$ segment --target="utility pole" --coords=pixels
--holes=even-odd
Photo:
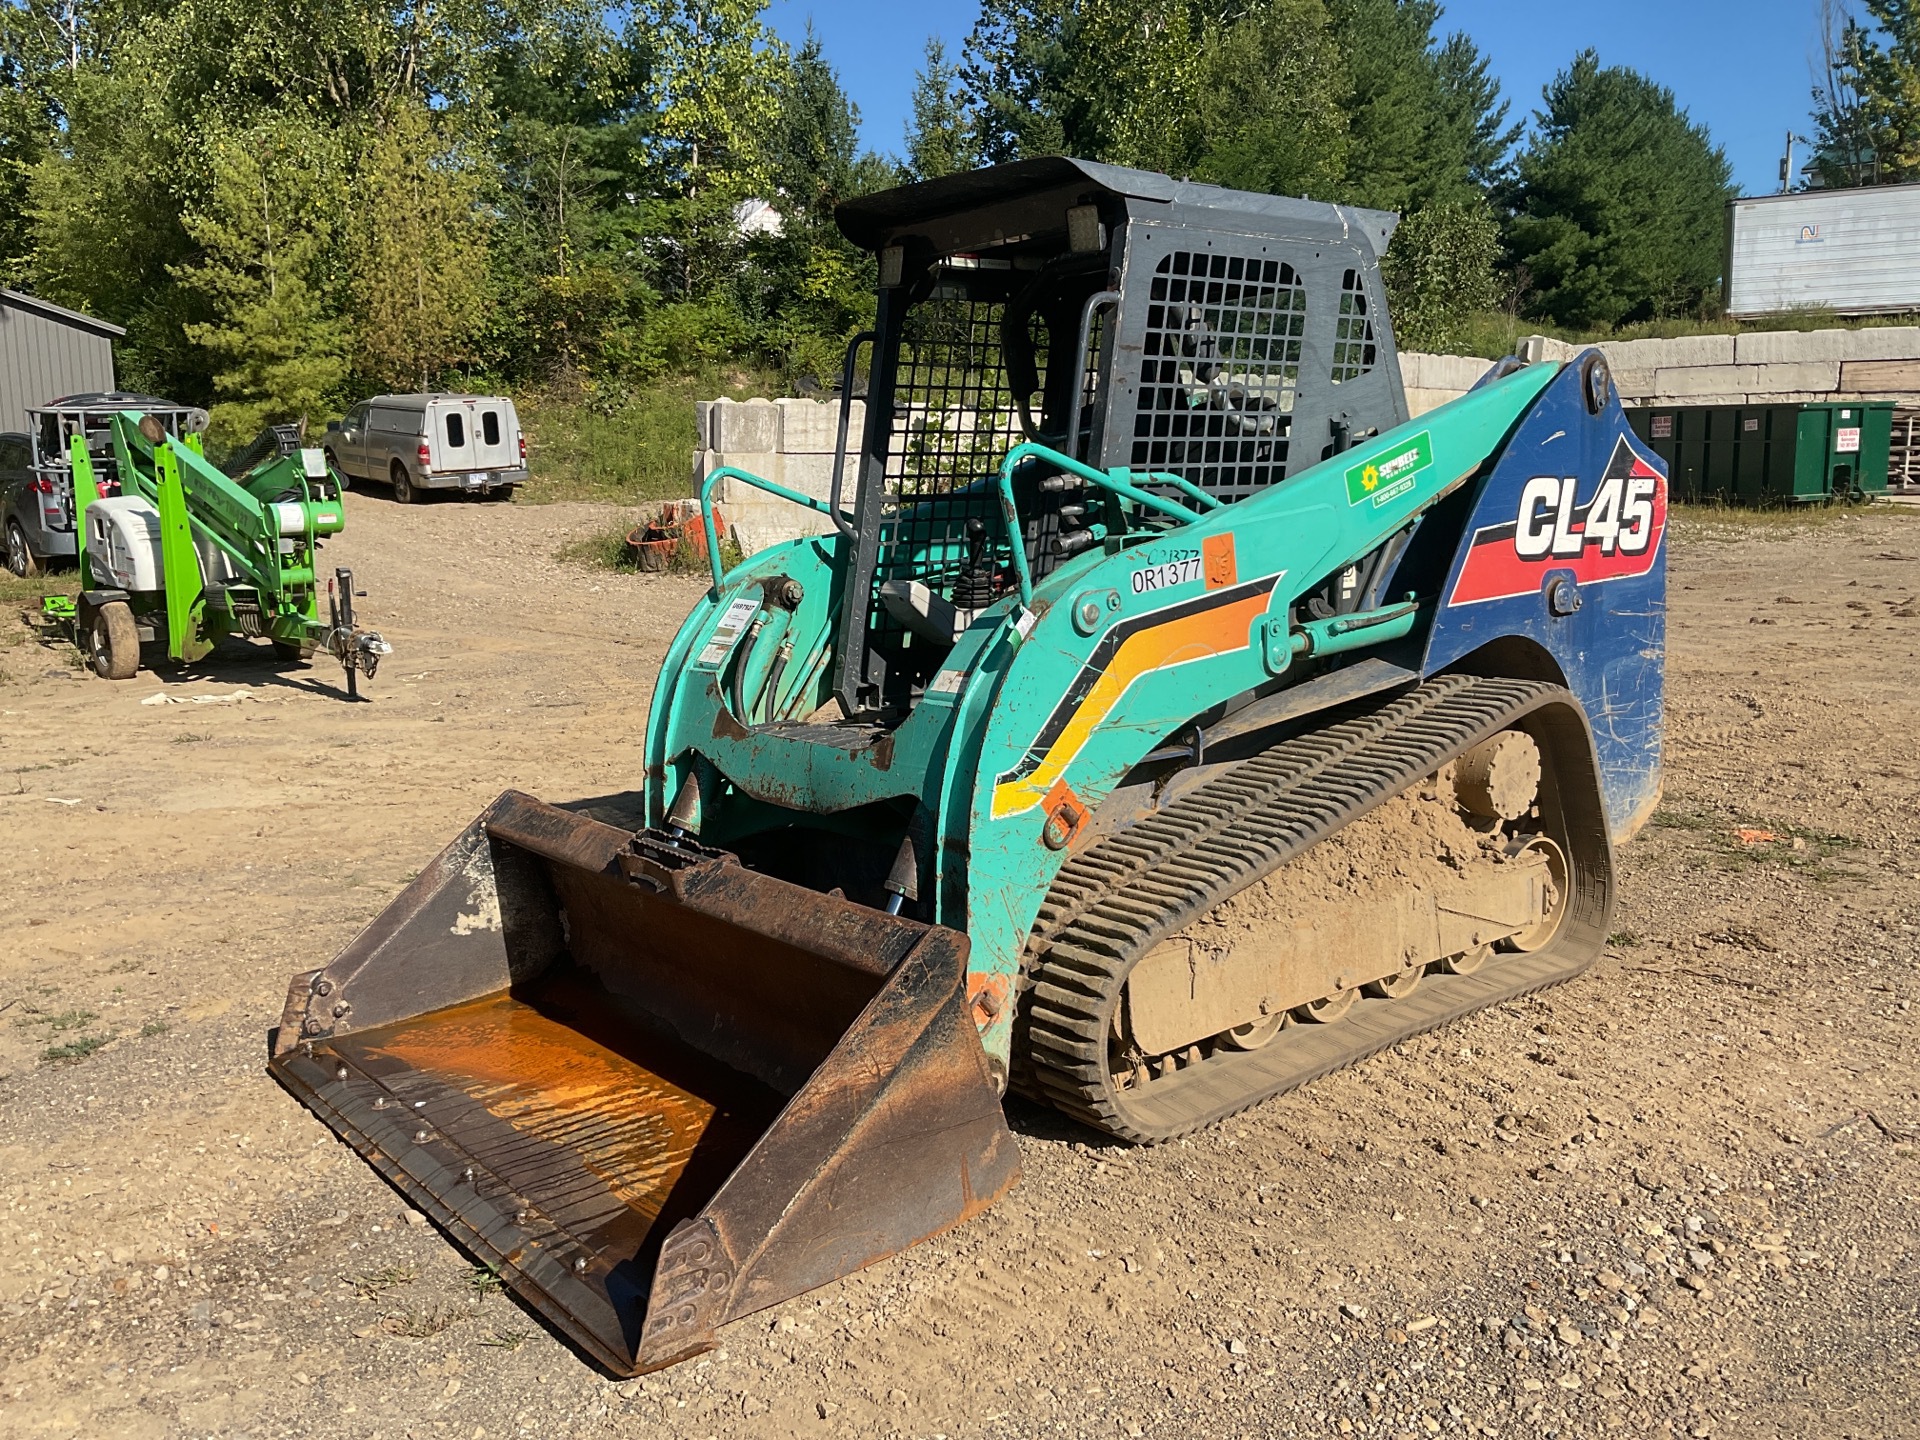
[[[1780,163],[1779,178],[1781,193],[1786,193],[1791,189],[1794,141],[1793,131],[1787,130],[1785,152]]]

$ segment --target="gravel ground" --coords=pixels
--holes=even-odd
[[[1013,1101],[1026,1176],[1005,1202],[963,1229],[730,1329],[716,1354],[637,1381],[609,1382],[475,1268],[263,1073],[288,974],[328,958],[502,787],[623,804],[653,670],[699,581],[603,575],[553,561],[557,546],[618,516],[598,506],[399,506],[356,495],[330,561],[352,564],[397,651],[361,708],[338,703],[334,675],[229,651],[191,675],[107,686],[29,642],[0,647],[0,1169],[0,1432],[10,1436],[914,1436],[1624,1435],[1881,1437],[1920,1433],[1920,1086],[1910,1059],[1920,1023],[1920,827],[1913,701],[1920,672],[1920,519],[1875,515],[1810,526],[1683,520],[1675,527],[1667,801],[1623,857],[1623,896],[1608,957],[1573,984],[1472,1017],[1179,1143],[1129,1150]]]

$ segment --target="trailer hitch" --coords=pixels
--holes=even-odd
[[[370,681],[374,677],[381,659],[392,653],[392,647],[378,632],[357,627],[353,613],[354,588],[351,569],[336,568],[334,579],[328,582],[329,628],[322,640],[323,646],[342,664],[346,675],[349,701],[358,701],[357,676],[363,672]]]

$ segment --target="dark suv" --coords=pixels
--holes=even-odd
[[[175,436],[206,428],[206,411],[153,397],[120,392],[69,395],[27,412],[29,431],[0,434],[0,540],[8,570],[21,577],[33,574],[50,562],[68,560],[77,554],[69,447],[76,436],[84,437],[101,495],[118,494],[111,434],[111,416],[126,409],[151,414]]]

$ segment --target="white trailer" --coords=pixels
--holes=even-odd
[[[1920,183],[1809,191],[1732,200],[1728,209],[1728,256],[1725,286],[1726,312],[1736,318],[1815,308],[1851,315],[1920,311]]]

